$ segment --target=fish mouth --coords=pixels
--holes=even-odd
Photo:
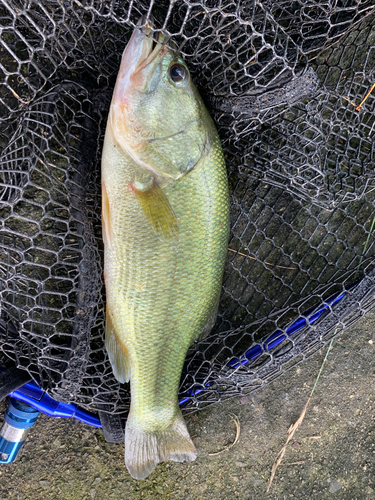
[[[138,63],[137,67],[136,72],[140,71],[153,62],[160,54],[163,50],[163,56],[166,49],[167,36],[162,32],[158,32],[155,40],[154,35],[154,26],[151,20],[148,20],[146,26],[140,31],[144,35],[142,55]],[[145,58],[142,61],[142,56]]]
[[[124,89],[130,86],[134,87],[140,90],[147,85],[148,75],[152,72],[152,68],[159,63],[164,56],[168,48],[166,44],[168,38],[163,32],[158,32],[156,36],[154,26],[152,20],[145,21],[143,17],[137,22],[137,27],[134,31],[124,51],[122,58],[119,74],[118,83]],[[144,69],[150,66],[151,67],[145,72]]]
[[[138,21],[137,26],[124,50],[114,91],[112,100],[112,104],[118,108],[125,115],[131,107],[134,96],[134,91],[141,93],[147,91],[151,79],[156,72],[153,70],[158,66],[169,49],[166,43],[168,39],[164,33],[158,32],[156,38],[153,21],[142,18]]]

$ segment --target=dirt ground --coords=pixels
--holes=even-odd
[[[289,426],[299,417],[312,388],[326,351],[321,351],[305,362],[295,367],[275,381],[246,398],[229,400],[187,417],[188,426],[199,453],[197,460],[189,464],[162,463],[145,481],[134,481],[128,474],[123,461],[124,445],[106,443],[101,432],[76,421],[40,416],[17,462],[0,468],[0,500],[78,500],[107,499],[123,500],[144,499],[189,499],[222,500],[237,498],[242,500],[265,499],[375,499],[375,426],[374,422],[375,406],[374,378],[375,366],[375,313],[370,313],[341,335],[335,339],[303,424],[289,445],[282,464],[277,471],[270,493],[265,493],[273,461],[285,442]],[[236,415],[240,421],[241,433],[237,444],[225,452],[213,456],[209,454],[221,450],[235,439],[236,429],[231,414]]]

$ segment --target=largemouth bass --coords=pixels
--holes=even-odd
[[[229,199],[227,175],[220,142],[213,123],[192,81],[186,64],[177,52],[169,47],[162,33],[154,43],[151,25],[144,29],[135,29],[124,52],[110,108],[102,157],[102,216],[105,257],[104,271],[107,307],[105,341],[110,361],[117,380],[122,383],[130,381],[131,405],[125,431],[125,463],[131,475],[136,479],[146,478],[160,461],[190,461],[196,459],[196,450],[188,432],[178,404],[178,387],[186,353],[192,342],[208,333],[215,321],[220,293],[227,246],[229,222]]]

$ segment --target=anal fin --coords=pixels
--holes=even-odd
[[[121,383],[129,382],[131,373],[129,355],[127,349],[120,341],[117,335],[107,306],[106,316],[105,337],[106,347],[113,372],[117,380]]]
[[[140,205],[155,232],[161,240],[169,241],[178,239],[179,233],[179,225],[173,210],[167,197],[163,190],[154,179],[149,187],[148,185],[146,190],[135,181],[132,186]]]

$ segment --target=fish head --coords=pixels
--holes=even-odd
[[[168,44],[168,39],[163,33],[159,32],[155,41],[152,28],[149,24],[143,30],[136,28],[124,51],[111,105],[109,121],[116,142],[140,167],[149,171],[160,180],[170,182],[178,179],[190,171],[208,150],[209,134],[205,125],[206,113],[203,102],[191,79],[190,73],[185,62],[175,49]]]

